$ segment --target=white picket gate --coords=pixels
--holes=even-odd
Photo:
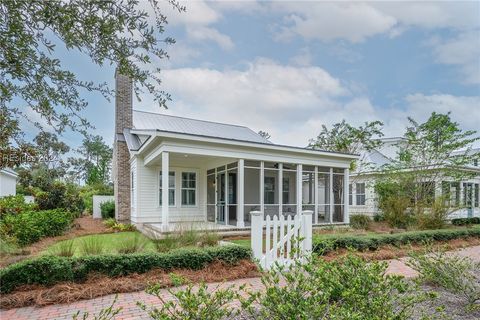
[[[312,247],[312,223],[313,211],[305,210],[299,215],[295,215],[293,219],[289,214],[285,220],[283,215],[273,217],[267,216],[265,220],[261,211],[251,211],[251,244],[254,258],[258,260],[262,268],[269,269],[276,263],[280,265],[288,266],[296,259],[302,258],[311,253]]]

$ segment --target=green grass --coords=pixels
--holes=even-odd
[[[249,248],[251,247],[251,243],[250,239],[239,239],[235,240],[229,240],[229,242],[239,245],[243,247],[247,247]]]
[[[53,254],[58,251],[65,241],[73,241],[74,256],[81,256],[82,254],[81,245],[84,240],[89,240],[93,238],[98,238],[102,243],[103,253],[107,254],[109,253],[116,254],[118,249],[121,248],[122,242],[135,237],[135,234],[137,234],[139,238],[143,239],[145,242],[144,252],[156,252],[155,246],[153,242],[149,239],[138,232],[122,232],[118,233],[104,234],[99,234],[80,237],[70,240],[61,241],[54,244],[43,251],[42,254]]]

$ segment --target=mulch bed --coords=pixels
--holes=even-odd
[[[380,247],[380,248],[374,251],[355,252],[355,254],[371,261],[374,260],[388,260],[401,258],[407,256],[411,252],[421,252],[425,250],[425,245],[416,244],[414,245],[403,245],[398,247],[390,245]],[[444,249],[448,251],[463,248],[480,245],[480,238],[470,237],[471,238],[459,239],[455,239],[447,241],[441,241],[432,243],[431,247],[434,248]],[[324,257],[329,260],[336,259],[349,253],[348,249],[337,249],[337,250],[327,253]]]
[[[153,283],[159,284],[163,287],[170,287],[173,285],[169,275],[171,272],[181,276],[191,282],[217,282],[228,281],[236,279],[257,277],[261,275],[253,262],[244,259],[235,265],[228,265],[223,262],[215,262],[201,270],[178,269],[167,272],[165,270],[155,269],[143,274],[135,274],[113,278],[98,274],[91,274],[84,283],[78,283],[66,282],[57,284],[51,287],[47,287],[38,285],[31,285],[23,286],[11,293],[7,294],[3,294],[0,298],[0,308],[5,309],[17,308],[29,306],[42,306],[56,304],[71,303],[75,301],[94,298],[111,294],[133,292],[143,290]]]

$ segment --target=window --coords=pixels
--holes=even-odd
[[[356,205],[365,205],[366,200],[365,187],[365,183],[356,183]]]
[[[283,181],[282,194],[282,198],[283,204],[289,204],[289,200],[290,188],[289,178],[287,177],[285,178],[284,176]]]
[[[265,177],[264,180],[265,185],[264,188],[264,203],[267,204],[274,204],[275,202],[275,177]]]
[[[351,184],[349,184],[349,205],[353,205],[353,185]]]
[[[169,201],[169,206],[175,206],[175,172],[170,170],[169,175],[169,181],[168,191],[169,197],[168,195]],[[162,183],[162,173],[160,170],[159,177],[159,204],[161,207],[162,203],[162,188],[163,190]]]
[[[460,199],[460,184],[457,182],[442,181],[442,194],[444,198],[444,203],[449,207],[457,207],[461,204],[459,203]]]
[[[194,172],[182,172],[181,198],[181,201],[182,205],[187,206],[195,206],[196,204],[196,173]]]

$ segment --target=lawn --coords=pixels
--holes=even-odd
[[[117,253],[117,251],[121,246],[122,243],[126,241],[131,241],[135,236],[139,237],[139,240],[145,243],[143,251],[148,252],[154,252],[156,251],[154,243],[149,239],[140,233],[138,232],[118,232],[120,233],[102,234],[98,234],[79,237],[75,238],[71,240],[66,240],[58,242],[50,246],[44,250],[41,254],[53,254],[59,250],[66,243],[64,242],[73,241],[74,256],[81,256],[83,243],[86,242],[98,240],[102,247],[104,253]]]

